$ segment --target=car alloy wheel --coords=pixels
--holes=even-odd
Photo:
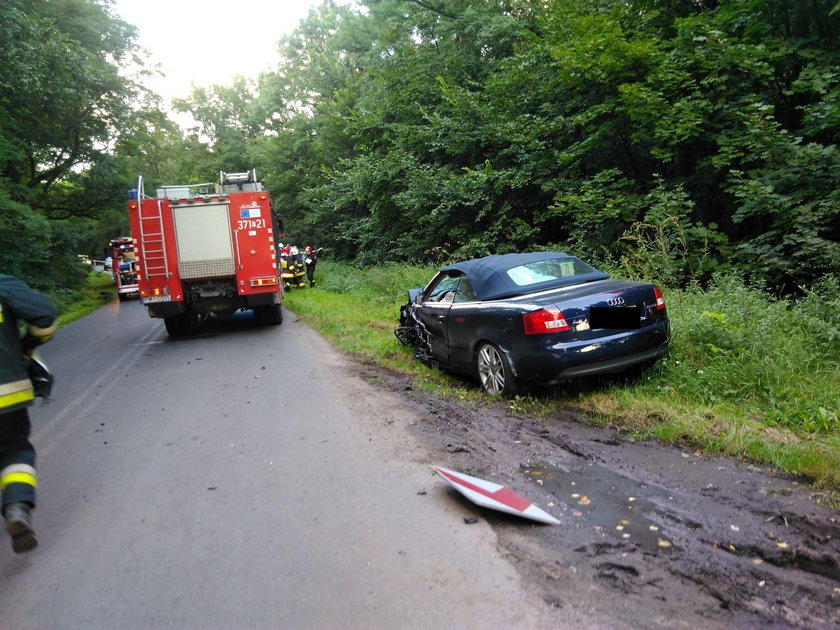
[[[494,344],[486,343],[479,347],[476,360],[477,370],[482,387],[490,395],[512,396],[519,392],[519,388],[514,381],[512,371],[507,358]]]

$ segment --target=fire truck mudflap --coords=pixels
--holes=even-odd
[[[146,197],[141,176],[138,181],[138,188],[130,193],[128,208],[133,241],[136,245],[137,275],[140,297],[151,317],[162,318],[170,335],[192,332],[209,316],[227,317],[242,309],[252,309],[259,324],[276,325],[282,322],[282,286],[278,276],[277,252],[275,246],[275,222],[269,194],[257,180],[254,170],[244,173],[220,173],[220,183],[165,186],[156,189],[156,197]]]

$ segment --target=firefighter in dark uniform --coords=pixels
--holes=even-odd
[[[314,276],[318,253],[322,250],[316,250],[311,246],[306,246],[305,251],[305,256],[306,272],[310,287],[314,287],[315,283]]]
[[[57,312],[51,301],[15,277],[0,274],[0,492],[6,532],[11,536],[13,550],[17,553],[29,551],[37,545],[37,539],[32,527],[31,513],[35,506],[35,488],[37,484],[35,465],[36,452],[29,440],[31,426],[26,407],[32,404],[35,392],[28,376],[28,363],[25,356],[31,354],[34,348],[50,339],[55,331]],[[22,337],[18,321],[24,321],[29,327]]]

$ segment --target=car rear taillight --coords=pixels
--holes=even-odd
[[[656,309],[659,310],[663,309],[666,307],[662,292],[657,285],[653,287],[656,300]]]
[[[540,334],[570,330],[570,328],[562,312],[556,308],[549,308],[528,313],[523,316],[524,331],[526,335]]]

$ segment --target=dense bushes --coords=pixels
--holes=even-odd
[[[670,356],[658,367],[658,385],[697,404],[709,405],[725,401],[740,407],[762,422],[806,433],[831,433],[840,430],[840,290],[836,277],[826,278],[802,298],[785,300],[771,298],[761,287],[750,287],[737,277],[718,276],[707,290],[693,289],[667,292],[667,297],[674,335]]]
[[[86,271],[78,261],[75,244],[63,223],[50,221],[41,214],[31,210],[28,206],[9,200],[0,186],[0,272],[17,276],[39,290],[56,293],[77,288],[83,284]]]

